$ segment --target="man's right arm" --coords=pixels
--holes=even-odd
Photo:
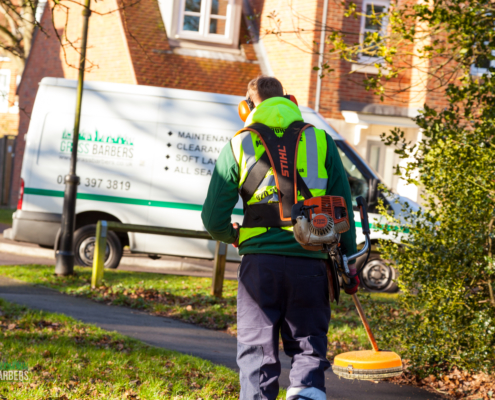
[[[203,223],[206,229],[214,239],[227,243],[234,243],[237,237],[237,232],[233,227],[231,221],[232,212],[238,200],[238,165],[232,152],[231,143],[230,141],[223,148],[217,160],[208,189],[208,193],[203,207],[201,215]]]

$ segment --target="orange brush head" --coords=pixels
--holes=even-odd
[[[396,376],[401,374],[403,369],[401,359],[395,352],[385,351],[363,350],[344,353],[340,354],[334,358],[334,363],[332,366],[333,372],[339,376],[349,379],[363,379],[376,380]]]

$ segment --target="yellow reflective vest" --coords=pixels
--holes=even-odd
[[[328,176],[325,166],[327,151],[327,143],[326,132],[310,126],[302,132],[297,150],[297,170],[306,185],[314,197],[326,195]],[[249,173],[258,161],[262,157],[266,150],[261,139],[256,133],[249,131],[242,131],[231,140],[232,151],[239,167],[239,192]],[[274,173],[271,167],[255,192],[244,206],[253,206],[257,204],[278,203],[279,199]],[[263,227],[241,227],[240,232],[239,243],[264,233],[271,228]],[[274,134],[281,138],[285,131],[279,128],[271,128]],[[299,190],[297,201],[304,200]],[[292,226],[281,227],[286,230],[292,230]]]

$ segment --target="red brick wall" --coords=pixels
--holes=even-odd
[[[252,0],[255,14],[260,13],[260,33],[267,51],[269,60],[274,73],[282,82],[287,91],[295,95],[301,104],[314,107],[318,72],[312,69],[319,64],[316,53],[320,47],[312,42],[320,43],[320,37],[323,8],[323,0],[306,1],[298,0],[289,3],[282,0]],[[322,83],[322,90],[320,100],[320,111],[325,117],[342,119],[339,104],[343,101],[352,101],[364,103],[379,103],[408,108],[410,100],[409,88],[411,81],[410,70],[386,83],[386,95],[383,103],[378,96],[364,89],[364,80],[367,74],[351,72],[351,64],[328,52],[330,47],[325,45],[325,61],[334,71],[325,74]],[[328,0],[327,30],[343,30],[348,33],[348,43],[356,43],[359,39],[360,19],[344,18],[344,8],[341,3]],[[411,60],[402,59],[403,64]],[[282,34],[274,35],[278,31]]]
[[[321,0],[310,1],[306,0],[296,0],[289,2],[282,0],[251,0],[254,14],[259,14],[260,35],[263,41],[273,73],[282,83],[286,92],[296,96],[299,104],[314,107],[314,90],[316,83],[317,72],[312,69],[317,63],[318,58],[314,53],[313,41],[319,41],[320,32],[315,30],[315,18],[321,18],[323,4]],[[280,35],[272,34],[279,31],[284,32]]]
[[[52,14],[53,1],[45,9],[41,23],[47,33],[37,32],[19,89],[19,105],[20,109],[19,130],[19,137],[16,148],[11,196],[11,206],[16,204],[20,181],[20,174],[25,143],[24,136],[28,129],[31,113],[39,82],[45,77],[62,77],[70,79],[77,79],[79,56],[78,52],[65,41],[62,49],[56,33],[62,38],[67,23],[66,37],[77,49],[80,45],[82,25],[81,6],[70,2],[64,3],[69,9],[68,13],[58,6]],[[104,2],[92,2],[92,9],[96,11],[90,17],[88,40],[86,80],[128,83],[136,83],[122,28],[120,17],[117,12],[104,15],[97,14],[117,9],[116,1],[109,0]]]

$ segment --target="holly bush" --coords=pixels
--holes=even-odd
[[[399,231],[391,229],[391,224],[398,223],[382,204],[381,213],[388,221],[381,228],[396,241],[381,241],[382,257],[393,261],[399,272],[398,284],[401,290],[397,310],[375,305],[372,314],[376,332],[383,344],[401,351],[414,367],[427,373],[453,365],[470,370],[492,370],[495,366],[495,301],[493,292],[495,273],[493,254],[495,250],[495,76],[485,76],[482,82],[466,74],[459,84],[451,84],[446,91],[450,106],[439,112],[427,106],[415,121],[423,131],[423,140],[416,145],[406,144],[403,133],[398,128],[383,136],[386,144],[395,146],[400,158],[409,160],[406,166],[395,171],[410,183],[423,187],[423,208],[415,213],[404,203],[402,227],[409,231],[399,244]]]

